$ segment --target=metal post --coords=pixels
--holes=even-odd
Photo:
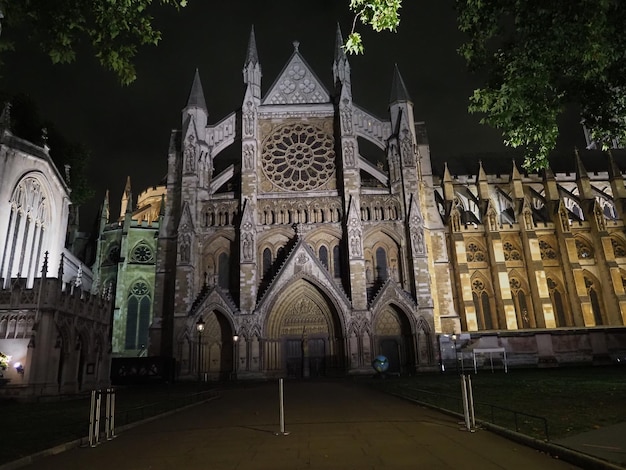
[[[471,426],[472,430],[475,430],[476,426],[475,415],[473,395],[473,390],[471,378],[471,375],[468,375],[467,378],[468,384],[469,406],[471,422]]]
[[[92,390],[91,393],[90,414],[89,421],[89,446],[95,446],[94,439],[94,430],[95,410],[96,390]]]
[[[198,357],[197,361],[198,375],[198,382],[202,382],[201,363],[201,347],[202,333],[200,330],[198,333]]]
[[[111,438],[115,438],[116,437],[114,432],[115,426],[115,389],[111,389],[112,393],[111,400],[111,415],[110,420],[111,434]]]
[[[466,377],[462,374],[461,379],[462,396],[465,430],[469,431],[471,430],[470,423],[469,412],[468,399],[467,390]]]
[[[94,446],[99,443],[100,425],[101,403],[102,394],[101,390],[97,390],[96,405],[95,410],[94,433]]]
[[[115,437],[114,432],[114,425],[115,391],[112,387],[106,390],[106,398],[105,421],[105,427],[106,439],[109,440],[113,439]]]
[[[277,435],[288,435],[289,433],[285,432],[284,411],[284,401],[283,384],[283,380],[281,377],[279,380],[279,404],[280,426],[280,431],[274,434]]]

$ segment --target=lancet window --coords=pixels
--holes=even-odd
[[[147,283],[143,281],[139,281],[133,284],[129,292],[127,308],[125,344],[125,349],[142,349],[147,346],[148,336],[148,330],[150,323],[152,301],[151,300],[150,290]]]

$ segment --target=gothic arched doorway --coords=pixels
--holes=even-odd
[[[403,312],[391,305],[388,305],[374,318],[375,345],[377,353],[386,356],[389,361],[389,366],[388,373],[393,373],[397,374],[415,371],[415,350],[412,332],[408,319]]]
[[[305,280],[298,280],[284,291],[274,305],[265,325],[266,335],[266,342],[264,362],[266,370],[269,374],[284,375],[291,377],[314,377],[342,373],[345,367],[343,337],[343,331],[338,317],[333,306],[319,289]]]
[[[198,359],[194,362],[200,361],[196,366],[196,370],[201,377],[205,375],[211,379],[226,379],[230,377],[234,371],[234,349],[233,330],[231,325],[225,316],[216,310],[202,315],[205,325],[202,335],[196,337],[195,346],[195,355]]]

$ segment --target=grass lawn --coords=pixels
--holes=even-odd
[[[476,418],[487,421],[515,430],[517,426],[518,431],[545,440],[544,423],[532,416],[544,417],[548,425],[549,439],[553,440],[610,425],[626,421],[626,367],[598,367],[541,369],[511,369],[505,374],[503,370],[489,371],[482,370],[471,376],[475,406]],[[383,391],[401,394],[453,411],[462,412],[460,380],[456,373],[430,374],[407,378],[391,378],[373,381],[375,386]]]
[[[79,398],[23,403],[19,403],[12,400],[0,400],[0,420],[4,431],[0,444],[0,465],[52,447],[88,436],[91,400],[88,395]],[[213,392],[206,385],[202,388],[197,384],[184,382],[171,385],[152,385],[116,388],[115,426],[118,428],[123,425],[178,408],[209,397]],[[103,395],[101,407],[104,411],[105,399]]]

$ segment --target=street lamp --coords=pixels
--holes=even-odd
[[[455,333],[451,335],[452,341],[453,339],[455,358],[455,366],[457,374],[459,373],[458,359],[457,344],[457,337],[456,333]]]
[[[239,335],[235,332],[233,335],[233,366],[232,379],[235,380],[237,376],[238,358],[238,347]]]
[[[200,382],[202,377],[201,376],[201,347],[202,333],[204,329],[205,325],[205,323],[202,317],[200,317],[196,323],[196,329],[198,333],[198,360],[197,364],[198,372],[198,381]]]

